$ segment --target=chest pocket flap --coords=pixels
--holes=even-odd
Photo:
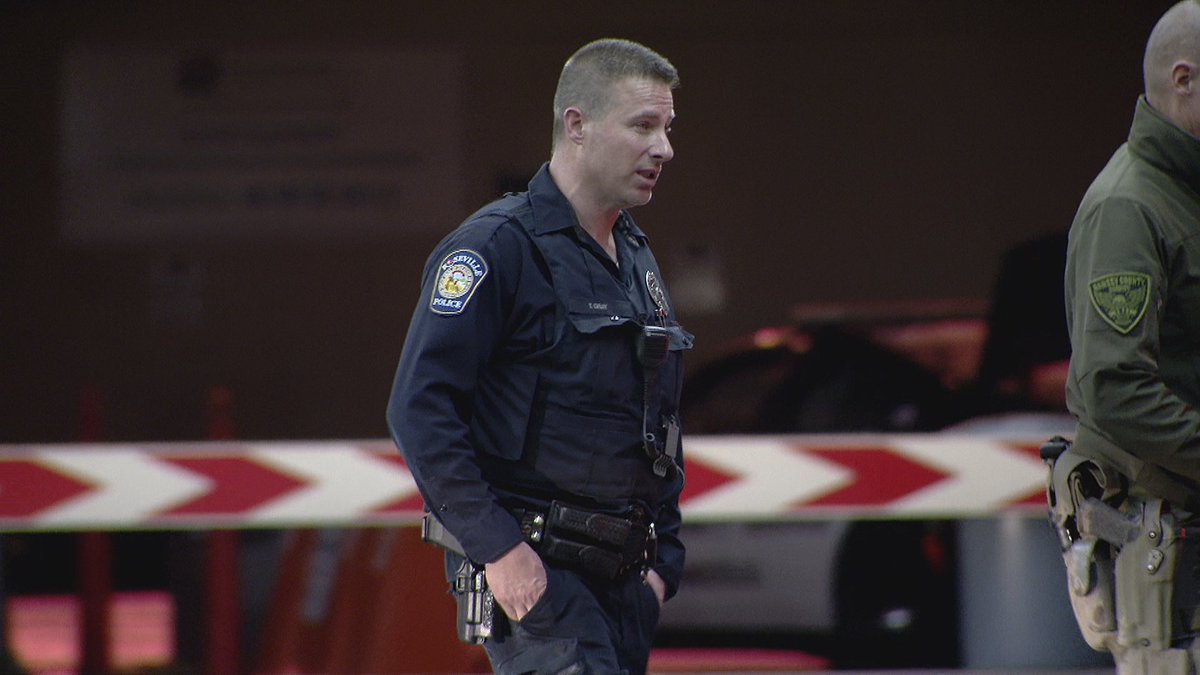
[[[568,313],[571,322],[580,333],[591,334],[608,327],[623,325],[633,320],[633,308],[630,302],[622,300],[598,300],[581,299],[577,298],[568,301]]]

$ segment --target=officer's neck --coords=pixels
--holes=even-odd
[[[550,176],[571,205],[580,227],[594,239],[613,261],[617,262],[618,258],[613,231],[620,212],[619,208],[599,206],[599,202],[580,175],[569,162],[556,162],[557,156],[550,162]]]
[[[580,218],[580,225],[583,230],[588,233],[605,252],[613,262],[619,264],[619,260],[614,235],[614,221],[605,220],[590,227]],[[578,217],[578,209],[576,212]]]

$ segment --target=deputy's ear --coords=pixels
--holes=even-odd
[[[583,142],[584,135],[584,116],[581,110],[575,107],[568,107],[563,113],[563,122],[566,139],[578,144]]]
[[[1191,95],[1193,85],[1198,73],[1197,65],[1191,62],[1184,60],[1179,60],[1173,66],[1171,72],[1172,87],[1176,94],[1186,96]]]

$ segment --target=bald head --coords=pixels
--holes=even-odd
[[[1195,0],[1185,0],[1175,5],[1162,16],[1155,26],[1148,40],[1143,63],[1143,74],[1147,99],[1153,107],[1169,116],[1173,106],[1172,98],[1183,93],[1192,83],[1188,71],[1194,72],[1200,64],[1200,3]]]

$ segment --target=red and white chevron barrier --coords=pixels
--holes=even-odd
[[[410,473],[389,441],[359,442],[228,442],[141,444],[0,445],[0,531],[227,528],[396,525],[416,523],[422,504]],[[689,469],[681,506],[688,521],[791,519],[842,517],[954,518],[988,516],[1005,509],[1042,514],[1045,468],[1036,453],[1041,440],[929,434],[899,435],[690,437],[684,444]]]
[[[993,515],[1001,510],[1022,509],[1039,515],[1044,513],[1046,469],[1037,452],[1044,439],[1012,439],[928,434],[864,436],[707,437],[690,440],[685,446],[689,477],[682,504],[686,519],[722,520],[848,517],[963,518]]]

